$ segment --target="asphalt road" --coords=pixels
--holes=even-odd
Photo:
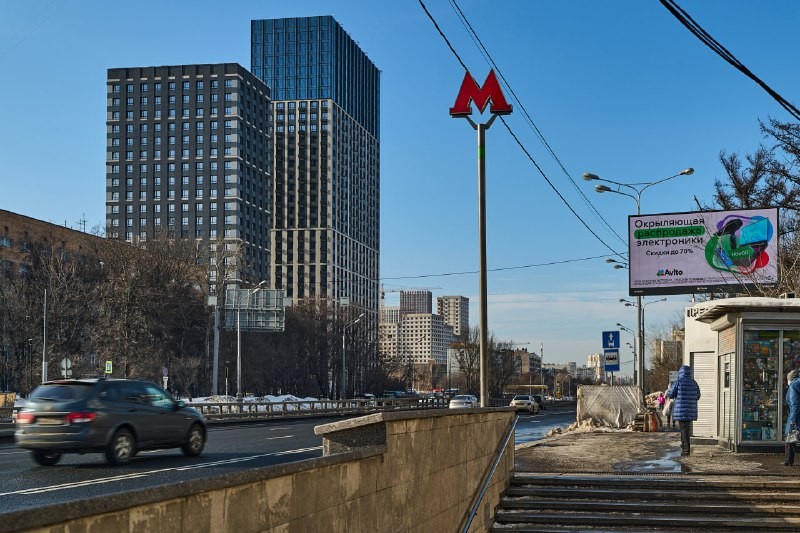
[[[31,509],[50,504],[77,501],[189,480],[206,478],[253,468],[302,460],[322,456],[322,439],[314,434],[313,427],[342,418],[317,418],[291,421],[278,420],[264,423],[210,427],[205,451],[200,457],[186,458],[179,449],[139,453],[128,465],[110,466],[102,453],[64,455],[57,466],[43,467],[34,463],[28,451],[17,448],[13,443],[0,443],[0,514],[18,510]],[[565,427],[575,421],[575,404],[553,404],[536,415],[521,414],[516,430],[515,443],[519,444],[544,437],[549,430],[558,426]]]
[[[342,418],[320,419],[311,420],[277,421],[260,424],[210,427],[206,448],[200,457],[186,458],[179,449],[139,453],[128,465],[112,466],[107,463],[104,455],[96,453],[82,455],[74,454],[64,455],[57,465],[50,467],[39,466],[33,462],[29,452],[18,448],[13,444],[0,444],[0,514],[16,510],[33,509],[43,505],[98,498],[111,494],[194,479],[211,477],[246,469],[302,460],[322,456],[321,437],[314,435],[313,427]]]
[[[520,412],[520,419],[518,422],[515,433],[515,445],[517,445],[544,438],[549,431],[556,427],[565,428],[576,421],[576,402],[558,402],[548,405],[546,409],[542,410],[537,415],[530,415],[524,412]]]

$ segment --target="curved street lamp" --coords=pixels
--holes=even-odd
[[[597,193],[610,192],[633,198],[636,202],[637,208],[637,215],[641,215],[641,197],[643,192],[647,189],[653,186],[683,175],[693,175],[694,169],[689,167],[671,176],[650,182],[638,183],[624,183],[601,178],[597,175],[586,171],[583,175],[584,180],[589,181],[599,181],[615,185],[616,189],[600,184],[595,185],[595,189]],[[645,385],[644,344],[644,321],[643,306],[641,303],[641,296],[637,296],[637,303],[632,305],[636,306],[638,315],[637,326],[639,341],[639,350],[640,356],[638,362],[638,371],[639,383],[637,383],[641,388],[643,394],[646,393]],[[634,192],[632,193],[625,192],[621,190],[623,187]]]

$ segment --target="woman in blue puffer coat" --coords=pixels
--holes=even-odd
[[[794,428],[800,428],[800,370],[794,369],[787,374],[787,379],[788,387],[785,400],[787,411],[787,417],[784,432],[784,439],[788,436]],[[783,465],[788,466],[793,465],[795,454],[795,442],[785,442],[785,457]]]
[[[679,368],[677,379],[668,390],[667,397],[675,400],[673,408],[673,420],[678,421],[681,434],[681,443],[682,455],[689,455],[690,451],[690,439],[692,432],[692,422],[697,419],[697,405],[701,395],[699,386],[692,376],[691,367],[684,365]]]

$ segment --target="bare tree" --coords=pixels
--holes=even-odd
[[[469,330],[466,340],[455,344],[456,352],[455,359],[459,367],[460,372],[463,376],[465,384],[465,390],[468,392],[477,392],[479,388],[480,360],[480,331],[478,326],[472,326]]]
[[[771,118],[767,123],[759,122],[760,128],[769,145],[760,145],[755,152],[742,157],[735,153],[720,152],[720,160],[727,175],[725,180],[716,180],[715,185],[714,206],[708,206],[727,210],[778,207],[782,210],[778,228],[779,264],[780,279],[777,286],[768,286],[758,283],[754,276],[744,276],[742,280],[756,288],[747,290],[749,294],[771,296],[786,292],[797,292],[800,288],[800,238],[797,231],[800,219],[797,212],[800,207],[800,124],[783,122]]]

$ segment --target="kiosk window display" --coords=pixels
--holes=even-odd
[[[780,330],[744,330],[744,336],[742,410],[742,441],[774,440],[777,438],[778,416],[781,397],[779,399],[780,383],[778,370]]]

